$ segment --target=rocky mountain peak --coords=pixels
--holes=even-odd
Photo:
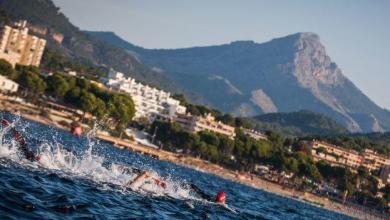
[[[298,37],[295,43],[296,50],[295,54],[294,65],[294,73],[301,85],[306,88],[312,87],[316,84],[322,84],[326,86],[334,86],[342,84],[344,80],[344,78],[340,70],[334,62],[330,58],[326,53],[325,47],[322,44],[318,35],[314,33],[297,33]]]

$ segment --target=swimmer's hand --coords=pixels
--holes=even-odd
[[[144,171],[133,180],[128,182],[127,185],[127,186],[132,187],[136,185],[142,181],[147,178],[151,178],[153,179],[155,184],[165,189],[167,186],[166,182],[162,181],[162,180],[156,177],[153,177],[153,174],[151,172],[145,171]]]

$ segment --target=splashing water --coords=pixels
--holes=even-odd
[[[197,199],[191,196],[189,190],[181,187],[181,183],[172,181],[168,178],[164,179],[168,183],[166,188],[164,189],[157,185],[146,179],[139,184],[130,188],[126,185],[138,175],[135,173],[122,173],[119,168],[124,166],[113,163],[105,166],[105,157],[93,154],[94,147],[98,146],[98,140],[95,138],[98,127],[97,123],[86,135],[87,141],[87,149],[79,155],[74,152],[68,150],[61,144],[57,142],[45,142],[37,146],[37,154],[40,157],[39,162],[31,162],[27,160],[18,152],[17,143],[14,139],[8,137],[11,127],[15,127],[18,123],[19,119],[15,119],[10,126],[1,128],[0,133],[0,157],[9,159],[23,166],[38,169],[46,169],[59,174],[64,175],[68,178],[85,178],[93,181],[99,184],[109,184],[115,186],[116,190],[123,192],[127,190],[132,190],[141,193],[148,193],[154,196],[168,196],[183,199]],[[156,172],[152,170],[153,177],[160,178]]]

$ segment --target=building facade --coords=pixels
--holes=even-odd
[[[26,26],[28,22],[24,21],[18,21],[20,22],[15,22],[13,27],[6,25],[3,29],[1,33],[0,44],[0,59],[4,59],[11,63],[13,67],[17,64],[39,66],[40,64],[46,43],[46,40],[39,38],[36,36],[28,34],[29,30]]]
[[[149,120],[153,120],[156,114],[161,115],[167,117],[174,117],[175,114],[185,114],[186,110],[186,107],[182,106],[179,101],[174,99],[170,97],[170,93],[165,91],[154,88],[135,81],[135,79],[129,78],[124,77],[124,74],[113,70],[110,70],[108,79],[106,84],[109,88],[113,89],[129,94],[132,98],[134,102],[136,110],[134,119],[144,118],[148,118]]]
[[[390,166],[390,158],[386,156],[377,154],[377,153],[369,149],[365,149],[363,152],[359,152],[352,150],[342,148],[328,143],[317,141],[313,141],[311,144],[311,149],[312,155],[315,160],[323,160],[327,161],[333,165],[339,165],[349,167],[353,169],[357,169],[360,165],[366,168],[370,171],[383,169],[383,167]]]
[[[173,117],[166,117],[165,115],[157,114],[155,116],[156,119],[166,121],[175,122],[181,125],[185,130],[189,132],[196,133],[202,131],[206,131],[225,135],[232,139],[236,136],[235,127],[227,125],[219,121],[216,121],[214,117],[210,113],[203,116],[198,116],[192,115],[189,113],[184,114],[177,114]]]
[[[12,92],[17,92],[18,88],[19,85],[15,82],[6,78],[6,77],[0,75],[0,91],[5,92],[14,93]]]

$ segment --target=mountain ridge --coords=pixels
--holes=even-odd
[[[228,44],[174,49],[146,49],[132,44],[118,37],[112,32],[99,33],[89,32],[91,34],[115,45],[121,39],[121,47],[138,55],[143,63],[151,67],[160,69],[181,86],[203,97],[207,103],[221,110],[242,116],[253,116],[261,113],[278,112],[291,112],[305,109],[322,113],[335,119],[354,132],[362,132],[390,130],[390,112],[380,108],[365,95],[345,76],[337,65],[328,55],[317,34],[308,32],[294,34],[279,38],[275,38],[264,43],[257,43],[253,41],[235,41]],[[232,88],[238,92],[232,93]],[[215,76],[220,79],[215,81]]]

